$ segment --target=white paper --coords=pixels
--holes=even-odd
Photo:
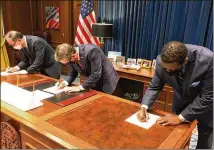
[[[54,96],[55,95],[45,92],[44,92],[40,90],[36,90],[36,91],[33,92],[35,93],[31,92],[34,99],[34,101],[40,101]]]
[[[1,72],[1,76],[8,76],[10,74],[8,72],[4,71],[5,72]]]
[[[140,68],[140,66],[139,65],[135,65],[133,64],[129,67],[132,69],[139,70]]]
[[[21,110],[26,111],[36,108],[43,105],[40,101],[49,97],[53,96],[52,94],[46,93],[38,90],[34,91],[34,93],[21,88],[14,85],[10,84],[6,82],[2,82],[1,85],[1,100]]]
[[[149,114],[149,120],[148,118],[147,122],[142,122],[137,119],[137,114],[138,112],[134,114],[130,117],[125,120],[126,121],[128,122],[136,125],[143,128],[148,129],[154,124],[156,123],[156,120],[161,116],[154,115],[150,113]]]
[[[138,65],[133,64],[131,65],[124,65],[126,64],[122,65],[119,67],[126,69],[132,69],[139,70],[140,68],[140,66]]]
[[[27,74],[29,73],[25,70],[21,70],[16,72],[10,73],[6,72],[8,71],[1,72],[1,76],[5,76],[17,74]]]
[[[60,90],[57,86],[54,86],[50,87],[42,90],[44,91],[55,94],[58,94],[65,91],[67,88],[65,87],[61,89]]]

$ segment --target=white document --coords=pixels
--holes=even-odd
[[[55,94],[58,94],[65,91],[67,88],[65,87],[61,89],[60,90],[57,86],[54,86],[50,87],[42,90],[44,91]]]
[[[29,73],[25,70],[21,70],[16,72],[10,73],[6,72],[8,71],[1,72],[1,76],[6,76],[16,74],[20,74],[18,75],[23,74],[27,74]]]
[[[46,93],[38,90],[34,91],[34,95],[33,92],[30,92],[14,85],[10,84],[6,82],[2,82],[1,85],[1,101],[3,101],[21,110],[26,111],[36,108],[43,105],[40,101],[49,97],[53,96],[52,94]]]
[[[156,120],[161,116],[154,115],[149,113],[149,120],[148,118],[147,122],[140,122],[137,118],[137,114],[138,112],[134,114],[130,117],[125,120],[126,121],[128,122],[136,125],[143,128],[148,129],[154,124],[156,123]]]
[[[5,71],[3,72],[1,72],[1,76],[8,76],[9,74]]]
[[[32,94],[33,99],[34,97],[34,101],[39,101],[44,100],[48,98],[55,96],[54,95],[40,90],[36,90],[36,91],[33,92],[35,93],[31,92]]]

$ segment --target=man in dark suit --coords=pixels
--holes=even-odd
[[[22,35],[22,33],[15,31],[10,31],[6,34],[5,38],[8,44],[14,48],[15,49],[21,50],[22,58],[22,60],[18,65],[7,70],[9,72],[15,72],[23,69],[25,74],[30,73],[40,72],[40,73],[57,79],[60,77],[61,69],[61,64],[56,61],[55,60],[54,56],[55,52],[54,50],[46,41],[39,37],[35,36],[27,36]]]
[[[61,62],[61,63],[65,64],[69,63],[70,67],[70,72],[66,80],[60,83],[61,84],[57,83],[60,88],[61,88],[72,83],[78,75],[78,73],[87,77],[89,78],[81,85],[79,86],[74,86],[67,88],[68,93],[69,92],[77,92],[82,90],[95,89],[99,91],[102,91],[106,93],[112,94],[116,87],[119,77],[112,64],[104,54],[101,49],[96,46],[92,44],[85,44],[79,45],[75,48],[68,44],[62,44],[57,47],[55,56],[57,61]]]
[[[182,42],[173,41],[168,43],[163,47],[161,55],[157,57],[156,62],[157,63],[154,77],[153,77],[148,89],[147,89],[142,101],[142,106],[138,114],[138,119],[142,121],[146,121],[149,117],[147,110],[152,104],[155,100],[158,94],[163,88],[165,83],[173,87],[174,91],[173,110],[176,114],[175,115],[162,117],[156,121],[163,125],[174,125],[179,124],[183,122],[191,122],[197,118],[198,124],[198,142],[196,148],[203,149],[211,149],[212,145],[213,137],[213,52],[208,49],[204,47],[193,45],[180,43]]]

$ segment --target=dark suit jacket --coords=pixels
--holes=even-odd
[[[82,85],[83,88],[87,89],[91,89],[91,88],[111,94],[115,90],[119,77],[112,64],[104,54],[101,49],[96,46],[92,44],[85,44],[81,45],[78,45],[79,49],[79,53],[80,61],[81,66],[77,65],[79,64],[74,62],[69,62],[70,66],[70,72],[66,80],[70,85],[73,81],[74,81],[78,74],[79,73],[83,75],[88,77],[88,78]]]
[[[55,78],[59,78],[60,77],[61,69],[61,64],[55,61],[55,52],[54,50],[46,41],[39,37],[35,36],[25,36],[26,38],[27,44],[27,48],[22,48],[21,50],[22,56],[22,60],[18,65],[21,69],[25,69],[30,73],[34,72],[39,71],[44,74]]]
[[[142,104],[149,106],[151,106],[158,94],[163,88],[165,83],[169,84],[174,90],[173,111],[177,113],[182,115],[186,120],[192,121],[196,119],[202,123],[208,125],[212,127],[213,121],[213,52],[208,49],[204,47],[194,45],[186,44],[186,46],[188,49],[188,63],[185,68],[184,77],[183,87],[179,89],[179,86],[175,77],[176,76],[169,76],[165,70],[161,67],[160,62],[160,56],[157,57],[156,61],[157,63],[154,77],[153,77],[149,87],[146,92],[143,98]]]

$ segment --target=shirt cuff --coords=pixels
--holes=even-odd
[[[20,69],[20,67],[18,66],[13,67],[16,68],[17,71],[21,70]]]
[[[81,84],[80,87],[79,85],[80,90],[85,90],[82,86]]]
[[[180,114],[179,117],[179,119],[183,122],[190,122],[188,121]]]
[[[69,83],[65,80],[62,82],[66,85],[64,86],[68,86]]]
[[[148,110],[148,106],[143,104],[141,107],[142,108],[146,108],[144,109]]]

